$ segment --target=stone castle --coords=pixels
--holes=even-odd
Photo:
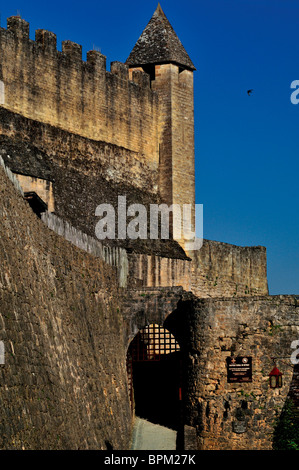
[[[5,347],[5,362],[0,367],[0,404],[1,416],[0,449],[130,449],[135,414],[177,429],[180,448],[196,450],[217,449],[271,449],[280,444],[283,418],[290,408],[294,409],[294,424],[298,430],[298,366],[291,362],[292,344],[299,339],[298,296],[268,296],[266,252],[264,247],[241,247],[204,239],[201,249],[189,251],[185,239],[97,239],[95,232],[97,222],[96,209],[99,204],[110,204],[117,207],[118,196],[126,196],[127,204],[166,204],[191,205],[193,228],[195,200],[193,77],[195,67],[159,5],[125,63],[111,62],[110,72],[106,70],[106,58],[99,51],[89,51],[84,62],[81,45],[63,40],[61,52],[57,50],[55,33],[37,29],[34,41],[29,38],[29,24],[19,16],[7,18],[7,29],[0,27],[0,189],[1,193],[0,258],[0,339]],[[283,376],[282,385],[271,389],[268,377],[275,364]],[[234,372],[232,365],[244,359],[247,373]]]

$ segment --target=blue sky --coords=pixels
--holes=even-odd
[[[270,294],[299,294],[299,246],[298,242],[299,224],[299,169],[298,148],[299,126],[299,106],[291,103],[291,82],[299,79],[299,0],[161,0],[161,6],[197,68],[195,75],[195,138],[196,160],[196,202],[204,204],[204,238],[243,246],[262,245],[267,247],[268,263],[268,277]],[[107,57],[107,63],[116,60],[124,62],[157,6],[157,0],[74,1],[54,0],[46,3],[38,1],[11,0],[0,3],[1,26],[6,28],[6,18],[18,13],[30,23],[30,35],[33,40],[35,29],[47,29],[57,34],[59,50],[62,40],[69,39],[83,45],[83,60],[87,51],[96,47]],[[251,96],[246,95],[249,88],[254,90]]]

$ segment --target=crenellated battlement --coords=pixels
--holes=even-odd
[[[57,38],[56,34],[50,31],[42,29],[35,30],[35,41],[32,41],[29,37],[29,23],[17,15],[7,18],[7,29],[3,28],[0,28],[1,34],[11,33],[15,39],[26,41],[34,48],[35,44],[41,47],[42,52],[55,52],[59,58],[64,56],[74,62],[81,62],[82,67],[85,66],[91,66],[88,71],[105,70],[106,72],[106,56],[95,50],[88,51],[86,57],[86,62],[82,58],[82,45],[69,40],[62,41],[62,51],[57,50]],[[128,65],[122,63],[118,61],[112,61],[110,72],[116,74],[123,80],[133,81],[143,87],[150,88],[150,82],[148,76],[145,72],[140,71],[139,75],[143,75],[143,80],[129,80]],[[39,53],[39,49],[36,49],[35,53]]]
[[[1,105],[26,117],[50,124],[91,139],[104,141],[124,147],[147,156],[150,163],[157,169],[159,160],[158,149],[158,97],[156,92],[151,89],[149,76],[141,71],[136,71],[130,78],[128,66],[116,61],[112,62],[110,71],[106,71],[106,57],[98,51],[92,50],[87,52],[86,60],[82,60],[82,46],[69,40],[62,41],[62,51],[57,50],[57,38],[55,33],[42,29],[35,30],[35,41],[29,38],[30,27],[28,22],[16,15],[7,19],[7,29],[0,27],[0,79],[3,83],[4,91]]]
[[[17,37],[20,39],[29,39],[29,23],[25,21],[25,20],[18,16],[12,16],[7,19],[7,31],[11,32]]]

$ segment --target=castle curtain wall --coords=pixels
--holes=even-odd
[[[150,90],[149,82],[143,80],[142,85],[129,80],[128,67],[117,62],[112,63],[110,72],[106,71],[106,58],[96,50],[88,52],[86,62],[82,60],[82,47],[70,41],[63,41],[61,51],[56,50],[56,34],[43,30],[36,30],[35,42],[29,39],[29,23],[19,18],[13,17],[8,19],[7,29],[0,28],[0,62],[5,90],[4,106],[8,109],[29,118],[47,123],[91,139],[105,141],[144,155],[151,166],[156,169],[159,163],[158,146],[158,96]]]

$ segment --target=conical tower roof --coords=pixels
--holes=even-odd
[[[140,66],[150,64],[175,63],[187,69],[196,70],[190,58],[164,13],[159,3],[158,6],[151,19],[138,40],[127,60],[126,64],[130,66]]]

